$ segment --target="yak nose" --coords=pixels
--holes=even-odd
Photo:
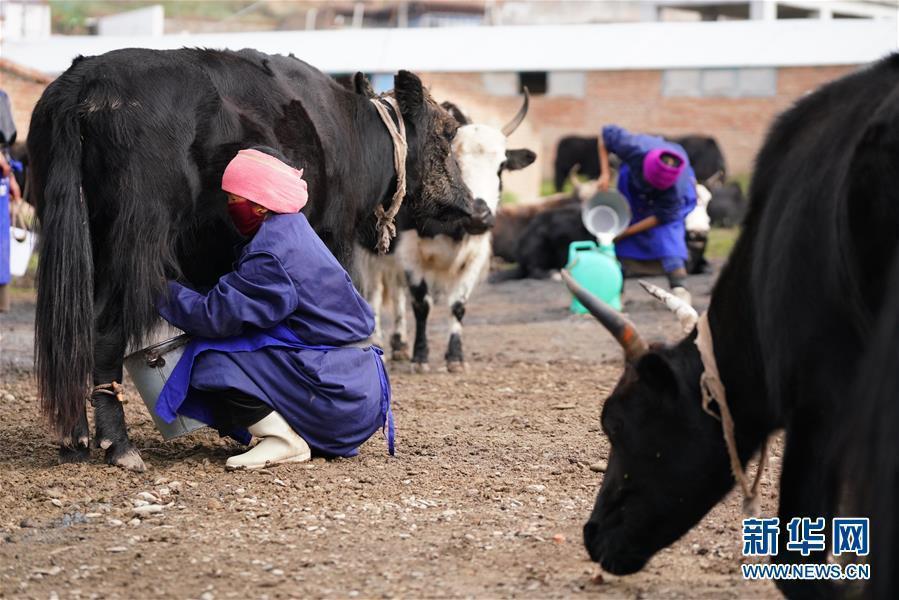
[[[481,198],[477,198],[473,201],[471,216],[464,229],[467,233],[476,235],[484,233],[493,227],[495,220],[494,215],[485,201]]]
[[[475,198],[473,204],[473,210],[474,216],[485,216],[490,213],[490,209],[486,202],[481,198]]]

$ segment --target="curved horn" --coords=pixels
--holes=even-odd
[[[566,269],[561,269],[561,275],[566,285],[571,292],[604,327],[610,332],[621,345],[625,353],[626,362],[634,362],[647,351],[647,346],[631,321],[599,299],[577,283]]]
[[[643,280],[639,280],[639,284],[651,295],[660,301],[670,310],[674,313],[681,325],[684,333],[689,333],[695,326],[699,318],[697,311],[687,302],[660,288]]]
[[[714,186],[723,183],[725,175],[725,171],[722,169],[720,169],[702,183],[709,189]]]
[[[529,95],[527,87],[523,88],[524,95],[523,104],[514,118],[502,128],[502,133],[507,137],[511,135],[518,127],[527,115],[529,104]]]

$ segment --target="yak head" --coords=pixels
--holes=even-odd
[[[607,468],[591,515],[584,528],[584,541],[591,559],[611,573],[622,575],[638,572],[656,552],[674,542],[699,521],[734,485],[719,421],[703,411],[699,381],[703,368],[699,354],[694,344],[696,313],[689,305],[658,288],[644,284],[650,292],[678,312],[682,325],[692,333],[674,347],[647,347],[631,322],[588,292],[563,271],[563,277],[574,294],[625,348],[626,370],[602,409],[601,424],[611,446]]]
[[[537,155],[529,149],[509,149],[507,138],[516,130],[527,114],[529,101],[526,88],[522,105],[515,117],[501,129],[481,124],[475,124],[454,104],[447,102],[441,104],[455,119],[460,126],[453,141],[453,151],[460,166],[463,179],[474,196],[474,216],[479,221],[492,227],[502,192],[502,172],[524,169],[535,161]]]
[[[479,233],[487,230],[487,225],[475,209],[471,192],[464,183],[460,167],[452,149],[452,143],[459,128],[458,121],[434,101],[417,76],[409,71],[399,71],[394,80],[394,94],[405,122],[408,146],[407,165],[407,192],[405,208],[415,227],[420,230],[424,228],[434,231],[448,231],[461,225],[470,233]]]

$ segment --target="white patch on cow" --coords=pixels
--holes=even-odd
[[[710,218],[707,211],[707,208],[712,196],[709,190],[703,184],[696,184],[697,203],[695,208],[685,217],[685,224],[686,230],[692,232],[708,232],[710,229]]]
[[[421,238],[415,230],[404,231],[397,245],[396,253],[400,262],[412,275],[412,281],[425,280],[431,292],[451,293],[462,273],[470,271],[473,265],[488,262],[490,253],[491,237],[489,233],[478,235],[466,235],[460,242],[441,234],[432,238]],[[486,253],[486,260],[482,257]]]
[[[463,179],[471,191],[474,198],[484,200],[491,211],[495,211],[500,202],[500,169],[506,158],[507,141],[502,132],[495,128],[477,124],[463,126],[458,129],[453,144],[453,149],[461,169]]]
[[[360,290],[372,308],[375,319],[375,329],[372,336],[373,343],[386,348],[386,340],[383,334],[381,322],[382,307],[386,303],[392,304],[394,318],[393,333],[403,342],[407,342],[406,305],[406,284],[404,270],[396,254],[379,255],[358,246],[354,252],[356,271],[361,277]]]

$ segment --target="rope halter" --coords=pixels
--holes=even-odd
[[[379,202],[375,209],[378,235],[377,249],[380,254],[387,254],[392,239],[396,237],[396,231],[395,218],[399,210],[406,192],[406,160],[408,149],[405,124],[398,104],[395,98],[391,96],[382,96],[371,100],[388,131],[392,140],[394,150],[393,157],[397,180],[396,188],[388,210]],[[393,108],[397,118],[397,125],[392,119],[384,103],[388,104]]]

